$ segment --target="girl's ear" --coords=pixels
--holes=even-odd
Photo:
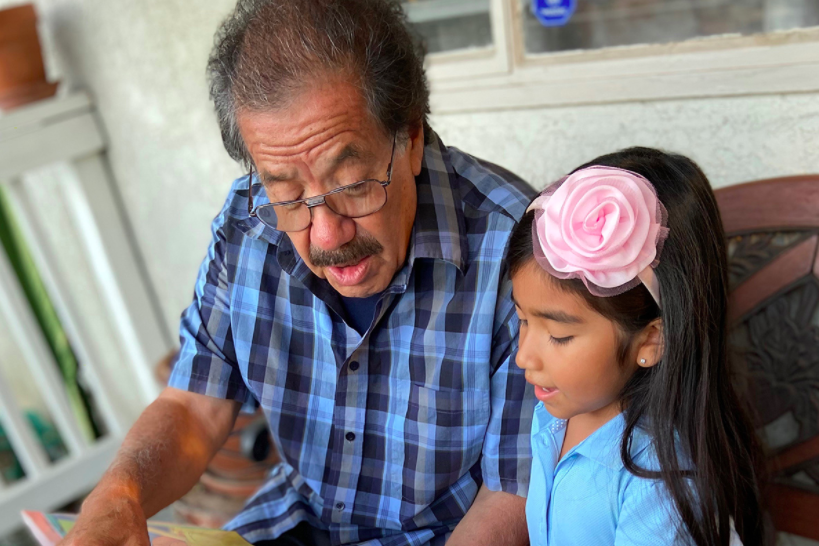
[[[650,368],[657,364],[662,357],[663,351],[663,328],[662,319],[657,318],[644,328],[637,338],[638,344],[636,348],[636,357],[638,366],[645,368]]]

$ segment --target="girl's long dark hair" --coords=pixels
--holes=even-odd
[[[661,287],[662,312],[642,285],[618,296],[606,298],[593,297],[578,279],[556,280],[560,287],[582,296],[591,307],[618,324],[623,334],[623,354],[631,337],[660,316],[663,323],[663,357],[656,366],[639,369],[625,386],[621,398],[626,424],[620,452],[626,468],[639,477],[662,479],[672,497],[684,527],[698,546],[729,545],[731,517],[745,546],[764,543],[763,520],[759,484],[759,446],[751,422],[734,389],[727,354],[727,304],[728,300],[727,257],[721,218],[711,186],[700,168],[688,158],[648,148],[632,148],[600,157],[579,168],[597,164],[636,171],[654,184],[659,198],[668,210],[670,233],[655,271]],[[525,214],[511,239],[508,258],[512,276],[533,258],[532,212]],[[637,466],[629,454],[630,438],[636,426],[644,427],[653,437],[661,472],[653,472]]]

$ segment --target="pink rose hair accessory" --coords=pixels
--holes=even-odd
[[[580,278],[592,295],[603,297],[616,296],[643,282],[659,306],[661,301],[659,284],[653,269],[658,265],[663,243],[668,236],[667,211],[658,198],[655,188],[645,177],[633,172],[613,167],[593,166],[576,171],[545,189],[528,208],[536,212],[533,225],[534,254],[538,264],[557,279]]]

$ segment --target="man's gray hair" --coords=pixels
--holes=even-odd
[[[214,103],[225,147],[232,158],[249,166],[251,159],[238,128],[237,113],[242,110],[263,111],[284,107],[293,96],[312,82],[336,74],[345,77],[360,89],[371,114],[388,134],[401,133],[413,124],[422,123],[428,132],[429,90],[423,66],[424,48],[411,30],[399,2],[395,0],[239,0],[234,10],[219,27],[207,68],[211,98]]]

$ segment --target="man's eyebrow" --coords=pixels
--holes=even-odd
[[[354,158],[360,158],[360,153],[356,147],[352,144],[348,144],[335,158],[332,162],[334,166],[339,164],[349,159]]]
[[[346,161],[353,159],[356,160],[368,159],[371,154],[361,150],[356,145],[351,143],[345,146],[341,152],[331,161],[331,168],[334,169]]]
[[[290,179],[290,177],[285,175],[275,175],[268,172],[262,172],[258,174],[263,186],[267,187],[277,182],[285,181]]]
[[[358,160],[371,157],[369,153],[362,151],[353,144],[347,144],[335,158],[331,160],[331,169],[335,169],[344,162],[353,159]],[[263,185],[267,187],[275,183],[290,180],[290,176],[282,174],[272,174],[268,172],[260,172],[259,177]]]

